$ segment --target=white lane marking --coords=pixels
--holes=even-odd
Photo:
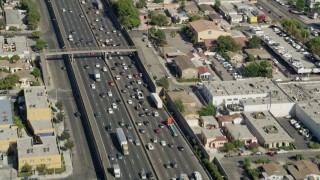
[[[131,180],[131,174],[129,172],[129,176]]]
[[[133,165],[134,165],[134,163],[133,159],[131,160]]]
[[[114,150],[114,148],[115,147],[111,146],[112,150]]]
[[[166,175],[168,178],[168,173],[166,171]]]
[[[124,160],[124,164],[126,164],[126,160]]]
[[[139,155],[137,153],[137,157],[139,160]]]
[[[190,168],[186,165],[188,164],[185,164],[186,168],[188,169]]]

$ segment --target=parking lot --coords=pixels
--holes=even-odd
[[[307,140],[305,140],[304,136],[300,135],[297,129],[295,129],[293,125],[290,124],[290,119],[282,118],[277,118],[277,120],[281,126],[285,129],[290,136],[295,139],[295,144],[297,149],[308,149]]]
[[[224,81],[234,80],[233,77],[227,70],[219,60],[212,56],[210,58],[213,64],[212,68],[219,77]]]

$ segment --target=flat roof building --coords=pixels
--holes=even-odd
[[[55,132],[53,125],[51,121],[43,120],[35,120],[31,121],[28,121],[33,135],[46,136],[52,136],[56,133]]]
[[[62,166],[61,155],[59,150],[58,147],[55,136],[41,137],[35,136],[37,137],[31,138],[19,138],[17,142],[18,156],[18,170],[20,171],[25,164],[29,165],[34,169],[44,164],[48,169],[57,168],[61,168]]]
[[[219,148],[223,147],[226,142],[228,142],[227,138],[223,135],[220,128],[218,129],[202,129],[201,132],[201,141],[206,148]]]
[[[284,146],[288,146],[295,140],[291,137],[290,137],[282,127],[274,118],[269,112],[265,111],[260,111],[262,112],[242,112],[245,117],[245,123],[251,132],[256,138],[257,136],[258,141],[263,147],[268,148],[276,148]]]
[[[227,138],[228,138],[229,141],[238,140],[242,141],[246,144],[244,145],[249,145],[252,143],[258,143],[258,141],[256,137],[251,133],[246,125],[234,124],[229,123],[225,125],[224,128],[223,128]]]
[[[12,107],[13,106],[10,99],[0,99],[0,128],[9,128],[10,126],[14,124],[13,116],[13,112]]]
[[[14,55],[19,55],[21,59],[22,58],[30,58],[29,46],[27,40],[28,39],[24,36],[18,36],[11,38],[5,38],[4,36],[0,36],[0,43],[2,47],[0,50],[0,56],[3,57],[7,57],[5,56],[11,57]]]
[[[16,126],[10,126],[12,127],[0,128],[0,152],[5,154],[9,151],[8,150],[12,144],[16,144],[17,143],[18,135],[18,131]]]

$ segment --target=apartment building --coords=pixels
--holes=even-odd
[[[36,167],[40,167],[41,165],[45,165],[47,169],[60,168],[62,167],[62,160],[60,152],[56,141],[56,137],[54,136],[50,136],[44,137],[36,136],[32,138],[22,138],[18,139],[17,143],[18,155],[18,170],[20,171],[24,165],[28,164],[29,165],[34,169],[36,169]]]

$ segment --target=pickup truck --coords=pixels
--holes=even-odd
[[[278,151],[277,150],[276,154],[285,154],[289,152],[282,149]]]

